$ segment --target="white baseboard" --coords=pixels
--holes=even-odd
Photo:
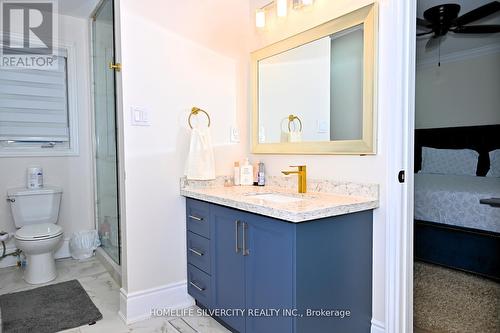
[[[385,333],[385,326],[383,322],[373,319],[372,318],[371,333]]]
[[[54,255],[55,259],[59,259],[71,257],[69,249],[69,237],[68,239],[64,239],[61,244],[61,245],[55,253]],[[0,261],[0,268],[3,268],[17,265],[17,258],[13,256],[8,256],[1,260]],[[12,253],[17,250],[17,249],[13,243],[10,244],[6,246],[6,253]],[[0,243],[0,256],[1,254],[2,249]]]
[[[132,293],[127,293],[122,287],[120,290],[120,306],[119,315],[127,325],[136,322],[148,319],[152,316],[152,309],[169,309],[171,310],[187,308],[195,304],[194,300],[187,292],[187,282],[184,281],[176,283]]]
[[[194,300],[187,292],[187,285],[186,281],[179,282],[138,292],[128,293],[122,288],[120,290],[120,309],[118,313],[120,318],[128,325],[137,322],[151,318],[151,313],[152,309],[169,309],[171,310],[187,308],[195,304]],[[385,333],[385,327],[384,323],[377,320],[372,319],[371,333]]]

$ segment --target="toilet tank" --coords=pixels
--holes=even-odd
[[[56,224],[58,219],[60,204],[62,193],[62,189],[54,186],[45,186],[42,188],[38,189],[16,188],[7,190],[7,198],[9,202],[15,225],[18,228],[27,225],[46,223],[51,223]]]

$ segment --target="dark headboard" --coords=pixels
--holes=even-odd
[[[500,149],[500,124],[495,125],[459,127],[424,129],[419,129],[415,130],[415,172],[421,169],[422,151],[422,146],[437,148],[456,149],[471,149],[475,150],[480,154],[478,163],[477,176],[485,176],[489,169],[489,158],[488,154],[490,150]]]

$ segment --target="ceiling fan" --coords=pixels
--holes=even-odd
[[[500,32],[500,25],[467,25],[470,23],[481,19],[500,11],[500,1],[494,1],[479,7],[458,17],[461,7],[459,4],[444,4],[432,7],[424,11],[423,15],[425,19],[417,18],[417,25],[420,30],[431,29],[421,33],[417,33],[417,36],[433,35],[426,44],[426,49],[432,48],[439,43],[441,38],[449,32],[460,34],[483,34],[496,33]]]

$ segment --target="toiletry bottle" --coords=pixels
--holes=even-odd
[[[256,186],[258,185],[258,177],[259,165],[260,161],[253,163],[253,185]]]
[[[32,189],[42,188],[43,186],[43,169],[40,167],[31,167],[27,169],[27,188]]]
[[[243,164],[240,168],[240,184],[243,185],[252,185],[253,183],[253,167],[249,162],[248,158],[246,158]]]
[[[265,167],[263,162],[259,162],[258,169],[258,186],[265,186]]]
[[[239,162],[234,162],[234,184],[235,186],[239,186],[240,184],[240,169]]]

